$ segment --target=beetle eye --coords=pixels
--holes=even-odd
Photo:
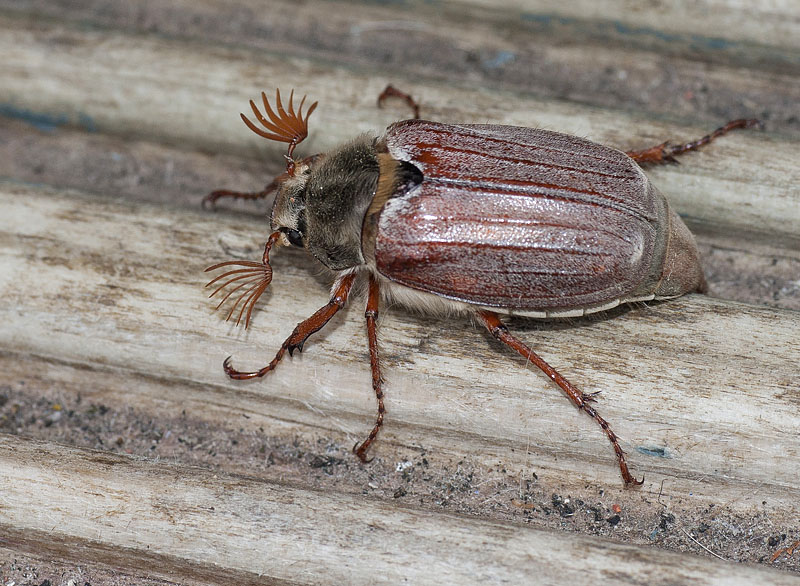
[[[303,247],[302,234],[298,230],[292,229],[288,229],[285,233],[290,243],[295,246],[299,247]]]

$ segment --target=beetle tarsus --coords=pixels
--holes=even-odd
[[[366,450],[369,446],[366,441],[360,444],[357,442],[353,445],[352,451],[359,459],[363,464],[368,464],[372,462],[375,458],[366,458]]]
[[[304,344],[305,342],[308,338],[308,336],[307,335],[304,339],[297,343],[288,346],[288,350],[290,357],[293,356],[293,353],[296,349],[299,353],[302,353]]]
[[[345,276],[339,281],[329,302],[310,317],[297,325],[291,334],[283,343],[273,359],[269,364],[257,371],[245,372],[235,370],[230,363],[232,358],[228,357],[224,362],[223,367],[225,372],[230,378],[239,380],[259,378],[274,370],[287,351],[291,356],[296,348],[302,351],[303,345],[312,334],[318,331],[344,306],[355,279],[357,273],[352,273]]]
[[[610,441],[616,454],[621,474],[626,486],[635,485],[641,485],[643,481],[638,481],[630,474],[625,457],[625,453],[619,445],[617,436],[611,429],[609,425],[595,410],[589,403],[593,400],[593,396],[582,392],[578,389],[545,361],[529,347],[509,332],[496,313],[488,311],[478,311],[477,315],[492,335],[498,340],[517,352],[540,369],[561,388],[571,401],[580,409],[584,411],[598,423]]]
[[[666,142],[646,149],[626,152],[626,154],[640,164],[662,164],[667,163],[678,164],[676,157],[690,151],[696,150],[735,129],[756,128],[763,129],[763,123],[757,119],[738,119],[731,121],[699,139],[676,145],[672,145]]]

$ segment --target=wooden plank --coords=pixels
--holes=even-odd
[[[523,12],[533,12],[558,18],[603,22],[610,19],[620,28],[641,29],[640,34],[691,34],[702,38],[727,39],[734,41],[746,40],[757,43],[791,47],[799,47],[800,22],[795,1],[787,0],[758,4],[754,3],[744,4],[731,0],[705,0],[699,1],[682,0],[649,7],[645,10],[622,0],[608,0],[597,2],[586,0],[564,3],[553,0],[510,0],[503,3],[506,10],[514,8]],[[460,4],[468,6],[474,4],[492,7],[496,5],[488,0],[460,0]]]
[[[587,31],[593,26],[596,35],[616,28],[618,34],[628,31],[634,43],[637,35],[676,44],[687,39],[694,42],[693,50],[720,50],[726,48],[725,39],[731,44],[744,41],[763,46],[800,48],[800,21],[794,0],[774,0],[768,3],[743,4],[734,0],[684,0],[641,7],[622,0],[582,0],[566,3],[549,0],[461,0],[436,4],[419,0],[404,1],[401,12],[397,8],[349,1],[309,2],[300,5],[279,1],[272,2],[268,10],[257,0],[202,0],[174,0],[170,3],[157,1],[124,3],[120,0],[84,0],[79,3],[62,0],[28,0],[23,4],[14,0],[2,0],[0,7],[35,14],[127,28],[138,27],[191,35],[200,27],[215,23],[217,30],[233,25],[222,16],[236,16],[240,22],[234,24],[266,27],[261,31],[280,35],[279,29],[293,26],[286,14],[293,7],[298,21],[313,20],[315,25],[326,32],[331,20],[349,18],[351,23],[365,23],[378,30],[391,31],[391,25],[403,25],[409,31],[429,26],[433,14],[440,17],[440,28],[448,29],[457,13],[469,26],[456,36],[464,43],[470,43],[481,22],[533,21],[540,25],[559,26],[582,23]],[[161,16],[161,21],[142,21],[147,17]],[[312,44],[320,40],[311,37],[305,43]],[[294,26],[310,26],[299,21]],[[510,36],[517,32],[507,27]]]
[[[217,155],[154,144],[150,142],[63,128],[55,132],[42,132],[21,121],[0,118],[0,175],[21,182],[56,185],[88,193],[113,193],[120,198],[201,209],[200,199],[213,188],[224,186],[231,189],[252,190],[264,184],[267,177],[279,171],[280,158],[270,162],[227,155]],[[800,250],[787,248],[785,242],[777,246],[763,245],[722,224],[712,231],[709,225],[690,222],[698,242],[711,296],[736,301],[766,304],[787,309],[800,309]],[[263,218],[269,201],[249,202],[237,201],[218,202],[219,213],[229,213],[233,210]]]
[[[230,256],[257,257],[263,225],[252,221],[101,200],[25,187],[5,186],[0,196],[3,209],[0,293],[7,302],[0,310],[0,347],[14,355],[32,354],[58,363],[127,374],[102,378],[122,396],[178,411],[190,405],[228,405],[259,417],[308,425],[348,435],[350,445],[364,435],[374,415],[359,306],[311,342],[304,354],[286,362],[264,382],[226,381],[219,361],[230,353],[241,367],[260,365],[296,323],[326,302],[325,285],[313,279],[314,266],[295,251],[282,249],[274,258],[275,277],[266,307],[246,333],[224,323],[203,295],[204,265]],[[800,382],[794,359],[799,349],[800,314],[690,296],[673,302],[618,311],[614,319],[547,325],[518,323],[543,354],[587,392],[605,390],[601,410],[624,440],[634,469],[647,477],[646,491],[658,492],[667,478],[669,495],[692,494],[695,502],[729,502],[734,510],[744,511],[763,501],[781,518],[797,515],[800,487],[795,463],[800,456],[796,433],[800,420],[794,405]],[[487,335],[461,319],[432,326],[430,321],[389,311],[381,324],[389,419],[382,441],[453,452],[492,464],[499,459],[517,467],[535,462],[541,481],[576,487],[589,483],[614,487],[621,484],[611,450],[592,421],[577,415],[544,376],[514,363]],[[133,374],[152,378],[155,383],[142,386]],[[177,387],[166,396],[162,385]],[[420,353],[420,340],[430,349]],[[12,370],[23,375],[24,364]]]
[[[609,449],[593,424],[574,413],[540,373],[526,371],[467,321],[425,321],[395,309],[384,313],[381,335],[386,364],[389,420],[370,468],[353,462],[346,453],[372,424],[372,405],[359,304],[266,381],[239,385],[222,377],[218,361],[230,352],[241,365],[260,365],[296,322],[325,301],[325,282],[314,265],[290,250],[275,257],[276,278],[250,333],[225,327],[202,296],[200,268],[216,259],[258,256],[264,221],[123,205],[56,190],[4,187],[3,209],[15,214],[0,230],[0,293],[12,304],[0,310],[0,369],[5,373],[0,399],[95,401],[123,419],[125,409],[162,421],[171,416],[174,430],[198,420],[235,442],[235,428],[313,447],[316,437],[343,462],[337,483],[324,483],[298,465],[262,470],[262,455],[205,464],[268,479],[284,478],[321,488],[309,498],[351,491],[383,496],[382,507],[424,500],[440,514],[456,501],[435,466],[472,470],[464,489],[476,495],[466,512],[556,528],[558,514],[548,518],[549,495],[573,495],[577,509],[601,495],[601,510],[624,510],[614,538],[700,552],[706,545],[732,559],[769,561],[775,535],[795,539],[798,515],[797,442],[797,314],[691,297],[671,304],[635,308],[608,321],[580,320],[551,325],[513,324],[585,391],[605,390],[599,407],[622,434],[635,470],[648,476],[641,491],[622,491]],[[0,175],[161,202],[195,202],[205,189],[228,184],[221,160],[198,163],[197,150],[230,152],[229,165],[248,169],[239,188],[252,188],[263,181],[257,155],[266,150],[269,170],[280,168],[282,151],[251,137],[235,116],[266,80],[311,91],[323,104],[314,116],[310,149],[324,149],[362,129],[379,129],[406,112],[396,105],[375,111],[372,97],[387,80],[409,88],[423,100],[429,118],[542,125],[626,148],[701,134],[726,117],[757,114],[769,119],[767,134],[742,134],[651,175],[697,231],[708,255],[747,282],[771,278],[763,259],[795,266],[800,245],[796,153],[800,134],[796,12],[789,1],[751,8],[731,1],[620,11],[616,1],[557,6],[406,3],[399,12],[394,5],[276,0],[267,11],[255,0],[52,2],[0,0],[0,112],[45,128],[58,127],[48,153],[0,127]],[[144,571],[174,563],[186,580],[247,583],[254,575],[197,564],[180,556],[146,557],[141,549],[119,550],[110,538],[98,544],[5,526],[15,549],[62,557],[71,544],[87,545],[71,558],[81,565],[89,558]],[[411,495],[394,501],[395,464],[427,459],[432,465],[406,485]],[[90,135],[96,149],[75,153],[83,138],[63,124],[109,133]],[[561,517],[562,530],[598,532],[603,529]],[[727,294],[738,283],[717,272],[715,291]],[[511,496],[536,504],[536,513],[524,519]],[[740,269],[753,256],[760,258],[749,274]],[[51,448],[43,448],[42,461],[55,462]],[[795,279],[784,277],[785,289],[797,291]],[[36,431],[28,421],[14,432]]]
[[[12,543],[25,540],[24,532],[30,532],[47,548],[77,546],[82,552],[107,554],[109,547],[118,548],[118,558],[156,562],[150,572],[172,580],[219,576],[224,568],[237,583],[254,583],[441,584],[526,583],[534,574],[541,585],[603,581],[612,572],[615,584],[672,584],[677,583],[790,585],[800,583],[800,578],[766,569],[589,538],[398,506],[357,495],[323,493],[204,470],[0,435],[0,472],[4,488],[0,503],[0,540]]]
[[[243,152],[269,147],[274,161],[281,155],[239,123],[236,115],[262,88],[263,79],[282,87],[297,86],[324,102],[314,117],[314,126],[305,152],[321,151],[359,132],[382,128],[399,114],[395,111],[375,111],[374,97],[388,80],[344,69],[322,68],[314,61],[188,43],[45,26],[18,26],[12,30],[7,20],[0,31],[0,52],[9,57],[0,65],[0,75],[4,80],[0,100],[74,121],[84,119],[103,131],[148,137],[187,147]],[[796,232],[790,227],[794,218],[800,219],[800,195],[794,186],[800,183],[800,169],[794,164],[797,142],[755,132],[742,132],[719,143],[709,152],[691,156],[691,165],[652,170],[657,185],[668,194],[680,212],[690,217],[696,225],[723,226],[738,234],[753,233],[781,247],[800,248]],[[437,105],[425,114],[441,120],[480,121],[546,127],[629,148],[647,146],[669,137],[694,138],[711,128],[684,128],[641,121],[636,115],[597,111],[574,104],[538,100],[496,91],[471,90],[404,79],[394,80],[413,87],[425,104]],[[130,64],[121,72],[121,61]]]
[[[423,78],[445,80],[463,88],[504,88],[545,98],[574,101],[615,110],[638,110],[650,113],[649,117],[710,121],[757,115],[771,120],[780,132],[800,135],[796,106],[800,96],[797,76],[800,59],[797,48],[798,13],[791,0],[762,6],[725,0],[665,3],[640,7],[616,0],[571,3],[477,2],[435,3],[413,0],[401,4],[340,1],[310,2],[272,1],[267,11],[257,0],[168,1],[128,2],[123,0],[29,1],[21,8],[16,2],[5,0],[14,9],[41,19],[46,16],[59,23],[69,22],[232,46],[288,57],[305,57],[351,69],[368,69],[373,76],[414,82]],[[304,76],[300,71],[292,78],[297,85]]]

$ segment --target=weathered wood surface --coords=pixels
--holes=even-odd
[[[34,111],[58,112],[67,120],[86,123],[108,132],[160,140],[186,148],[219,149],[242,153],[269,146],[240,123],[236,114],[247,107],[247,99],[259,95],[265,80],[278,87],[294,87],[323,102],[312,119],[311,134],[302,152],[320,152],[360,132],[377,132],[398,116],[398,110],[380,112],[374,108],[374,99],[389,80],[412,88],[424,103],[433,105],[423,115],[444,121],[480,121],[555,129],[624,148],[651,146],[667,137],[694,138],[712,130],[708,127],[681,128],[645,121],[640,116],[596,110],[573,103],[553,102],[482,89],[460,89],[408,79],[389,79],[338,68],[321,69],[314,62],[226,47],[191,45],[156,38],[122,37],[116,33],[65,29],[61,26],[6,21],[0,29],[0,53],[7,57],[0,66],[5,102]],[[693,224],[723,225],[740,233],[754,232],[770,242],[800,248],[792,218],[800,219],[797,188],[800,172],[796,163],[796,142],[752,133],[734,135],[715,146],[715,157],[697,155],[690,165],[652,170],[656,182]],[[773,208],[767,215],[759,212],[765,205]],[[279,148],[272,159],[280,161]],[[38,74],[31,78],[31,66]]]
[[[5,185],[0,195],[2,210],[2,346],[11,354],[6,372],[24,376],[24,355],[51,359],[55,370],[78,367],[105,372],[105,391],[141,406],[149,402],[177,409],[205,403],[270,420],[293,422],[348,434],[353,442],[365,434],[374,415],[360,306],[309,342],[304,353],[284,363],[266,380],[247,383],[225,380],[219,361],[232,353],[238,366],[260,366],[297,323],[327,301],[325,286],[312,280],[313,266],[294,251],[281,250],[272,261],[275,274],[266,311],[259,312],[247,333],[224,322],[202,293],[204,265],[231,256],[258,257],[264,227],[258,222]],[[689,296],[675,302],[635,308],[607,321],[577,321],[573,327],[549,327],[524,334],[587,392],[604,391],[601,409],[624,439],[634,469],[647,477],[647,491],[657,492],[665,477],[673,494],[693,494],[695,499],[734,501],[733,507],[748,508],[766,499],[787,516],[797,515],[800,492],[797,400],[800,382],[796,359],[800,350],[800,314]],[[535,460],[539,477],[569,484],[585,482],[620,485],[613,453],[592,421],[575,413],[543,374],[527,371],[467,321],[455,319],[442,328],[391,310],[380,325],[389,417],[383,438],[408,446],[446,450],[488,462],[499,458],[520,466]],[[154,377],[156,385],[139,385],[139,377]],[[164,394],[161,382],[174,390]]]
[[[236,116],[261,89],[294,87],[320,101],[304,153],[324,149],[361,131],[377,131],[407,112],[398,103],[377,111],[373,98],[387,81],[408,88],[424,102],[423,116],[446,121],[523,124],[578,134],[625,149],[699,136],[728,118],[758,115],[767,121],[767,132],[738,133],[674,166],[648,173],[697,233],[714,295],[800,308],[800,170],[798,164],[800,66],[798,13],[792,1],[750,6],[735,2],[665,3],[645,10],[614,1],[591,3],[407,3],[401,6],[344,2],[169,1],[0,1],[0,114],[0,125],[0,227],[0,430],[168,459],[175,467],[137,459],[113,465],[149,487],[197,471],[196,485],[220,495],[213,476],[186,463],[216,468],[249,496],[301,491],[318,511],[365,500],[370,515],[384,509],[449,527],[451,509],[480,516],[480,523],[453,517],[496,549],[496,522],[503,519],[532,540],[524,525],[591,533],[653,548],[628,550],[651,561],[649,579],[672,575],[674,564],[714,577],[727,567],[664,551],[678,549],[764,563],[800,535],[798,450],[798,312],[693,296],[671,303],[619,310],[607,319],[548,324],[514,323],[524,337],[585,391],[603,390],[598,408],[621,434],[635,473],[647,475],[643,489],[623,491],[609,446],[593,423],[573,410],[546,378],[521,364],[468,321],[432,322],[393,308],[384,312],[380,332],[387,382],[388,421],[371,465],[363,468],[348,453],[374,418],[360,301],[265,381],[238,384],[223,378],[219,362],[230,353],[238,366],[261,365],[295,324],[326,301],[326,281],[312,262],[287,249],[275,255],[275,278],[249,333],[225,325],[202,294],[202,268],[217,259],[257,257],[267,228],[259,215],[200,214],[198,200],[211,187],[255,188],[281,166],[283,148],[258,140]],[[100,563],[136,574],[180,581],[247,583],[253,569],[214,568],[172,548],[150,558],[142,548],[116,549],[127,528],[101,516],[85,523],[76,503],[105,502],[104,492],[73,500],[63,492],[38,503],[34,477],[24,472],[15,506],[0,506],[6,537],[0,550]],[[92,534],[29,531],[22,511],[51,508]],[[69,449],[54,478],[90,478],[97,455]],[[57,447],[4,438],[5,444],[47,469],[58,461]],[[582,569],[642,578],[637,563],[620,569],[615,553],[586,560]],[[558,559],[538,558],[536,573],[575,581]],[[727,580],[790,580],[736,566]],[[575,551],[585,539],[557,531],[542,538]],[[172,519],[182,529],[207,512],[194,510]],[[275,540],[295,539],[290,512]],[[192,539],[179,529],[161,532],[164,542]],[[12,456],[0,465],[0,474],[23,472]],[[776,565],[798,571],[796,556],[777,556]],[[362,535],[341,516],[343,535]],[[239,511],[235,494],[220,501]]]
[[[122,0],[3,0],[0,5],[58,26],[65,23],[198,41],[202,45],[246,48],[248,57],[296,63],[295,57],[312,58],[320,66],[287,71],[286,76],[270,78],[272,85],[307,87],[320,72],[340,69],[338,88],[342,97],[366,89],[347,77],[356,71],[414,84],[431,78],[471,89],[505,88],[546,98],[565,99],[606,108],[649,112],[651,117],[696,120],[727,119],[755,114],[769,118],[781,132],[800,134],[800,121],[797,117],[800,21],[795,0],[744,4],[733,0],[687,1],[642,5],[617,0],[569,2],[434,2],[410,0],[400,3],[367,3],[346,1],[304,2],[274,0],[267,6],[257,0],[222,1],[160,0],[133,2]],[[256,88],[261,90],[258,69],[242,68]],[[439,102],[439,106],[459,109],[463,104]],[[223,92],[237,89],[233,85],[217,88]],[[148,63],[158,69],[160,58]],[[204,84],[203,76],[196,76],[195,83]]]
[[[0,435],[0,475],[4,488],[0,504],[0,541],[30,548],[32,536],[49,545],[66,537],[89,556],[95,548],[105,558],[108,545],[121,549],[117,558],[151,562],[151,573],[172,580],[227,579],[236,584],[294,584],[301,583],[350,584],[443,584],[529,583],[534,575],[537,584],[600,583],[612,575],[615,583],[665,585],[678,583],[791,585],[800,583],[799,578],[764,568],[748,567],[670,552],[441,513],[436,514],[358,495],[328,494],[282,484],[260,482],[244,477],[217,474],[208,470],[140,460],[104,452],[83,450]]]

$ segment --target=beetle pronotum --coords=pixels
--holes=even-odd
[[[255,303],[271,281],[270,252],[275,244],[303,247],[336,274],[329,303],[298,325],[268,364],[255,372],[238,371],[227,357],[223,369],[233,380],[261,377],[274,369],[286,353],[298,350],[344,306],[356,280],[363,274],[368,280],[366,320],[373,388],[378,402],[378,418],[366,439],[352,449],[363,462],[383,423],[385,412],[375,324],[382,297],[434,314],[457,312],[474,316],[495,337],[541,369],[564,391],[572,403],[598,423],[613,446],[625,484],[641,484],[630,473],[616,435],[591,404],[593,396],[584,394],[505,327],[500,314],[543,318],[570,317],[606,310],[623,303],[672,298],[706,288],[693,236],[659,191],[648,180],[639,165],[672,161],[677,155],[694,150],[733,129],[758,125],[757,120],[735,120],[697,141],[674,146],[664,143],[648,149],[626,153],[573,136],[537,129],[491,125],[451,125],[415,119],[392,123],[380,137],[362,135],[327,153],[294,160],[293,149],[308,136],[308,118],[318,103],[314,102],[303,116],[304,98],[295,112],[292,92],[286,109],[277,91],[275,111],[262,92],[265,117],[251,99],[250,104],[259,127],[242,114],[246,126],[264,138],[288,143],[287,169],[261,192],[249,194],[217,190],[206,199],[211,203],[223,196],[256,198],[277,191],[271,214],[271,231],[260,262],[235,260],[212,265],[207,271],[231,267],[211,281],[214,296],[232,285],[219,304],[237,295],[227,315],[248,326]],[[415,108],[414,100],[390,86],[381,96],[402,96]]]

